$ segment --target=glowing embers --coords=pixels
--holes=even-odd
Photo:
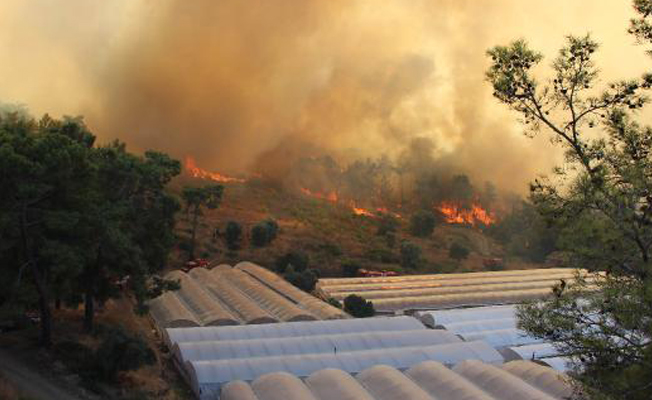
[[[494,214],[484,209],[477,203],[473,203],[470,208],[466,208],[458,204],[451,202],[442,202],[437,208],[439,212],[441,212],[446,222],[453,224],[468,224],[474,226],[478,224],[490,225],[496,222],[496,218]]]
[[[232,177],[221,174],[216,172],[212,172],[199,168],[196,164],[195,160],[191,156],[187,156],[185,162],[185,168],[193,177],[203,179],[207,179],[223,183],[241,183],[245,182],[245,179]]]

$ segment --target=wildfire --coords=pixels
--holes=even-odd
[[[315,198],[320,199],[326,200],[330,202],[334,203],[338,202],[338,197],[337,193],[333,191],[328,193],[314,192],[306,188],[301,188],[300,190],[304,195]]]
[[[198,167],[193,157],[187,156],[185,162],[185,167],[188,172],[194,177],[204,179],[208,179],[219,182],[224,183],[240,183],[245,182],[245,179],[237,178],[224,175],[220,174],[221,173],[207,171]]]
[[[478,223],[481,223],[485,225],[490,225],[496,222],[496,218],[494,214],[489,212],[476,203],[472,204],[470,209],[463,208],[455,203],[447,202],[442,202],[438,208],[438,209],[444,216],[447,223],[458,224],[469,224],[474,226]]]
[[[342,203],[339,198],[336,192],[332,191],[327,193],[317,192],[312,191],[306,188],[300,188],[300,191],[306,196],[314,198],[328,201],[332,203]],[[361,215],[369,217],[375,217],[375,214],[371,211],[361,207],[358,207],[355,202],[351,201],[345,204],[350,208],[355,215]]]

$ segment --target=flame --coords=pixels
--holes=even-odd
[[[496,218],[494,214],[484,209],[477,203],[472,204],[471,209],[464,208],[457,204],[450,202],[443,202],[439,205],[438,209],[444,216],[447,223],[456,224],[469,224],[474,226],[478,223],[481,223],[485,225],[490,225],[496,222]]]
[[[350,205],[355,215],[361,215],[371,217],[375,217],[375,215],[370,211],[366,209],[358,207],[352,202]]]
[[[301,192],[307,196],[319,199],[327,200],[328,201],[334,203],[338,202],[338,196],[336,192],[332,191],[327,193],[315,192],[312,191],[306,188],[300,188]]]
[[[185,162],[185,167],[188,172],[194,177],[204,179],[208,179],[219,182],[224,183],[240,183],[245,182],[245,179],[237,178],[224,175],[214,172],[207,171],[200,168],[196,165],[195,159],[187,155]]]

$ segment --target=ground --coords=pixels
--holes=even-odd
[[[82,310],[62,309],[54,312],[54,344],[51,350],[41,349],[37,344],[37,326],[17,331],[0,334],[0,395],[0,399],[44,400],[48,399],[81,400],[109,399],[124,400],[149,399],[178,400],[192,399],[191,394],[170,361],[169,354],[163,345],[148,317],[137,316],[133,311],[133,304],[128,298],[122,298],[108,303],[97,315],[97,324],[120,325],[130,332],[143,336],[156,354],[156,364],[122,374],[116,386],[100,385],[92,390],[85,389],[78,376],[67,365],[68,360],[57,352],[58,344],[73,341],[91,345],[96,340],[93,336],[82,333]]]

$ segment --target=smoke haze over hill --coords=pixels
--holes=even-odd
[[[202,166],[233,173],[267,168],[285,173],[284,165],[299,156],[329,154],[343,161],[386,154],[397,158],[417,138],[428,138],[435,158],[447,168],[463,170],[478,181],[491,180],[499,187],[523,192],[534,175],[545,172],[561,158],[543,136],[534,140],[524,139],[515,118],[491,97],[491,87],[484,82],[487,49],[523,36],[546,55],[547,65],[566,35],[590,32],[603,44],[598,61],[606,80],[635,76],[645,68],[647,59],[626,33],[627,20],[631,13],[629,2],[552,0],[544,3],[509,0],[482,2],[467,0],[406,1],[344,0],[297,1],[179,0],[132,0],[96,1],[11,0],[0,4],[0,101],[26,103],[34,113],[83,114],[91,127],[103,139],[118,137],[136,149],[156,148],[179,157],[192,154]]]

